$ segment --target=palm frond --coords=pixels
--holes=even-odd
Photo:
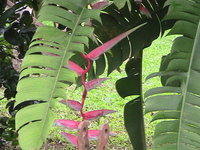
[[[161,80],[163,85],[163,87],[152,89],[145,94],[146,98],[146,109],[145,107],[146,113],[155,112],[152,121],[157,121],[155,132],[153,140],[153,145],[155,150],[163,150],[167,149],[174,150],[196,150],[200,149],[200,145],[199,141],[200,135],[199,131],[200,125],[199,117],[200,109],[199,110],[200,102],[200,93],[199,82],[200,77],[199,70],[199,63],[200,49],[199,45],[200,41],[200,26],[199,22],[200,18],[200,5],[199,1],[195,0],[168,0],[166,5],[169,5],[169,10],[168,14],[164,19],[172,19],[177,21],[174,26],[169,33],[169,35],[174,34],[182,35],[175,39],[173,44],[172,49],[170,54],[163,58],[161,66],[162,76]],[[199,23],[199,28],[197,28]]]
[[[48,21],[60,24],[67,27],[67,31],[65,32],[58,29],[52,26],[45,25],[37,29],[29,49],[24,59],[21,69],[20,80],[17,89],[16,104],[16,108],[27,102],[34,101],[30,105],[19,110],[16,115],[16,128],[19,134],[19,142],[22,149],[39,149],[48,135],[49,127],[53,124],[54,116],[53,110],[58,99],[66,99],[66,92],[65,90],[69,83],[75,82],[76,75],[72,71],[65,67],[69,59],[77,52],[84,53],[84,48],[88,46],[89,39],[94,31],[93,27],[87,25],[84,23],[90,19],[100,21],[100,10],[96,9],[97,10],[88,9],[88,5],[92,0],[88,2],[85,0],[44,0],[37,20],[45,24],[45,21]]]

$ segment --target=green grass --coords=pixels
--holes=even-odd
[[[85,111],[100,109],[110,109],[118,111],[112,114],[107,115],[107,116],[102,118],[98,121],[92,121],[90,126],[94,129],[98,129],[101,124],[108,122],[110,123],[111,130],[118,134],[116,137],[111,137],[109,142],[109,146],[111,150],[131,150],[132,148],[130,141],[124,127],[123,116],[123,108],[126,103],[131,99],[131,97],[124,99],[120,98],[117,93],[115,89],[115,82],[119,79],[126,76],[124,69],[124,64],[121,69],[122,69],[122,73],[115,71],[109,76],[110,80],[105,81],[102,86],[89,92],[87,98],[85,107]],[[143,82],[145,77],[151,73],[159,71],[159,67],[161,60],[161,56],[168,54],[174,37],[164,37],[166,38],[159,39],[153,42],[152,46],[144,50],[143,75]],[[73,150],[74,148],[70,146],[65,139],[60,136],[59,133],[62,129],[54,126],[51,130],[49,137],[50,140],[44,149],[65,149],[64,146],[68,150]],[[63,105],[58,103],[55,111],[57,115],[56,119],[61,119],[80,120],[79,115]],[[145,124],[148,148],[151,149],[151,138],[154,130],[154,126],[150,124],[151,115],[145,115]],[[75,90],[74,85],[67,90],[67,95],[68,99],[81,100],[82,88]],[[145,91],[156,86],[160,86],[159,78],[155,78],[143,83],[143,90]],[[5,112],[5,101],[0,101],[0,109]],[[91,144],[95,145],[95,141]],[[102,76],[105,77],[106,75]]]
[[[100,121],[95,121],[91,122],[91,126],[95,129],[98,129],[99,125],[100,125],[106,122],[110,122],[111,129],[117,133],[117,137],[111,137],[109,143],[110,149],[121,150],[130,150],[132,149],[130,141],[124,127],[123,116],[123,108],[126,103],[131,100],[131,96],[125,99],[120,98],[117,93],[115,89],[115,82],[119,79],[126,76],[124,69],[124,64],[121,69],[122,69],[122,73],[115,71],[109,75],[110,80],[105,81],[102,87],[95,89],[88,93],[88,97],[87,98],[85,107],[85,111],[100,109],[109,109],[116,110],[117,112],[100,119]],[[153,42],[152,46],[144,50],[143,74],[143,82],[145,77],[151,73],[159,71],[159,68],[162,56],[168,54],[170,50],[171,44],[173,40],[173,37],[164,37],[166,38],[159,39]],[[58,108],[56,109],[57,113],[57,119],[71,119],[80,120],[79,116],[61,104],[58,104]],[[151,149],[151,138],[154,130],[154,126],[150,124],[151,115],[147,114],[145,118],[147,141],[148,148]],[[72,99],[79,100],[81,99],[82,89],[80,88],[75,91],[75,87],[71,87],[67,92],[68,99]],[[143,90],[146,91],[146,90],[160,85],[159,78],[154,78],[147,82],[144,82],[143,86]],[[58,133],[61,130],[55,127],[51,131],[50,137],[53,138],[65,141],[62,137],[60,137]],[[103,75],[104,78],[107,75]]]

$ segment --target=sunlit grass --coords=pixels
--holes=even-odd
[[[109,143],[110,149],[117,150],[131,150],[132,148],[130,141],[124,127],[123,114],[123,107],[131,98],[122,99],[118,95],[115,89],[115,82],[119,79],[126,76],[124,69],[125,64],[121,68],[122,72],[120,73],[116,71],[109,75],[110,79],[105,81],[102,86],[96,89],[89,92],[84,110],[85,111],[100,109],[107,109],[116,110],[117,112],[109,115],[100,119],[99,121],[95,121],[91,122],[91,127],[94,129],[98,129],[100,125],[106,122],[110,123],[111,130],[118,134],[116,137],[111,137]],[[165,38],[157,40],[153,42],[152,46],[144,50],[143,75],[143,82],[145,77],[151,73],[159,71],[159,67],[161,60],[161,56],[168,54],[174,37],[165,37]],[[49,137],[50,140],[48,146],[47,144],[45,149],[54,149],[52,145],[61,145],[61,147],[67,147],[66,150],[75,149],[69,145],[65,139],[61,137],[59,133],[61,129],[57,127],[52,127]],[[61,119],[80,120],[78,113],[72,111],[64,105],[58,103],[55,110],[56,114],[56,119]],[[151,115],[149,114],[145,116],[145,124],[147,140],[147,144],[149,149],[151,148],[151,138],[153,133],[154,127],[150,123]],[[75,89],[74,85],[67,90],[67,95],[68,99],[81,100],[82,88]],[[146,90],[160,85],[159,78],[155,78],[143,83],[143,88],[144,93]],[[4,100],[0,102],[0,111],[5,112],[6,101]],[[106,74],[102,76],[102,77],[106,77]],[[92,144],[95,145],[95,143]]]

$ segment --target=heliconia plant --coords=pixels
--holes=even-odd
[[[66,105],[75,111],[79,111],[82,119],[82,121],[87,120],[94,120],[98,119],[102,116],[115,112],[116,111],[104,109],[100,110],[95,110],[87,112],[83,112],[83,109],[87,95],[88,91],[89,91],[95,88],[100,85],[101,85],[102,82],[106,80],[106,78],[100,78],[96,79],[86,82],[85,77],[85,76],[88,72],[89,71],[91,66],[91,62],[90,62],[92,59],[88,57],[89,53],[88,55],[82,54],[83,58],[87,60],[88,64],[87,68],[85,69],[81,68],[80,66],[75,63],[71,61],[68,62],[68,68],[76,72],[78,74],[77,75],[81,76],[82,80],[82,84],[84,88],[83,94],[82,95],[82,99],[81,104],[79,101],[73,100],[62,100],[59,102],[65,105]],[[55,125],[62,126],[70,130],[78,130],[78,127],[80,123],[79,121],[69,120],[65,120],[59,119],[61,120],[55,120]],[[69,133],[63,132],[61,132],[61,135],[65,137],[72,145],[78,147],[78,137]],[[89,130],[88,133],[88,139],[91,140],[97,139],[99,134],[98,135],[99,131],[97,130]],[[99,49],[99,50],[94,51],[94,54],[92,58],[94,58],[98,57],[101,53],[102,52],[98,52],[103,50]],[[111,43],[107,45],[111,45],[107,47],[109,47],[112,45]],[[115,134],[111,134],[109,135],[113,135]]]
[[[19,109],[16,114],[16,129],[18,133],[18,139],[20,147],[24,150],[39,149],[46,140],[47,139],[49,130],[55,119],[55,103],[59,100],[69,106],[74,110],[79,112],[83,120],[94,120],[114,111],[105,109],[86,112],[83,111],[86,97],[88,92],[99,85],[105,78],[101,79],[97,79],[90,81],[86,80],[86,77],[89,77],[88,73],[94,61],[101,55],[118,43],[118,42],[143,25],[143,24],[131,30],[124,28],[126,32],[107,42],[100,39],[104,44],[97,48],[87,54],[85,52],[85,48],[92,47],[89,44],[91,39],[95,42],[96,35],[94,35],[94,30],[97,31],[94,27],[96,22],[102,23],[100,14],[102,9],[94,9],[89,5],[97,1],[95,0],[61,0],[57,1],[51,0],[44,0],[39,13],[37,21],[43,23],[43,26],[38,27],[34,35],[31,43],[22,64],[17,91],[15,107]],[[75,80],[78,75],[82,80],[82,85],[84,89],[81,102],[72,99],[67,100],[66,88],[70,83],[70,85],[76,82]],[[80,122],[67,118],[69,121],[61,121],[57,120],[56,123],[61,126],[65,125],[68,129],[76,130]],[[78,53],[80,53],[87,62],[87,68],[82,67],[83,64],[79,64],[70,59]],[[47,21],[54,22],[56,26],[49,25],[45,23]],[[65,27],[65,30],[57,28],[57,25],[61,25]],[[23,105],[28,103],[28,106],[22,107]],[[73,135],[68,137],[74,137],[71,139],[76,139]]]
[[[75,63],[69,60],[67,65],[66,67],[71,70],[75,72],[79,76],[80,76],[82,81],[82,85],[84,89],[82,94],[82,98],[81,102],[74,100],[62,100],[59,102],[65,105],[66,105],[70,108],[75,111],[79,111],[82,119],[82,121],[89,120],[94,120],[99,119],[99,118],[108,114],[116,112],[116,111],[107,109],[88,111],[90,112],[84,112],[83,110],[86,98],[89,91],[99,86],[104,81],[108,79],[106,78],[100,78],[89,81],[86,82],[86,78],[85,77],[86,75],[89,71],[91,67],[91,61],[93,61],[99,58],[99,56],[103,54],[110,49],[120,41],[123,39],[138,28],[141,27],[139,26],[136,28],[134,28],[124,33],[123,33],[107,42],[93,50],[87,54],[85,54],[81,53],[81,55],[87,62],[87,66],[84,70],[82,67]],[[72,120],[68,120],[58,119],[59,120],[55,120],[55,125],[64,127],[70,130],[78,130],[78,127],[81,122]],[[73,146],[78,147],[78,137],[69,133],[63,132],[61,132],[61,135],[65,137]],[[89,140],[93,140],[98,138],[99,132],[98,130],[88,130],[88,138]],[[111,136],[116,135],[111,130],[110,134]]]

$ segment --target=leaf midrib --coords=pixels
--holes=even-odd
[[[41,128],[43,132],[44,131],[46,130],[44,128],[46,123],[45,123],[48,118],[48,116],[50,108],[50,104],[53,97],[54,92],[56,89],[56,85],[58,81],[58,79],[60,75],[61,70],[63,66],[64,61],[67,53],[67,51],[71,42],[72,38],[73,37],[77,27],[78,27],[79,23],[80,20],[85,9],[86,8],[83,8],[80,14],[74,27],[74,29],[72,33],[73,34],[71,34],[65,49],[64,48],[64,53],[60,64],[62,64],[59,67],[58,72],[55,79],[54,85],[52,89],[51,96],[50,95],[48,102],[47,100],[48,105],[47,105],[48,107],[46,108],[48,108],[43,118],[44,118],[43,121],[44,122],[42,128]],[[43,137],[41,136],[45,134],[42,132],[41,133],[40,137]],[[39,137],[38,139],[40,139]]]
[[[178,131],[178,135],[177,139],[178,137],[177,144],[177,150],[180,150],[180,146],[181,142],[180,143],[181,135],[182,126],[183,116],[184,118],[183,113],[185,109],[185,105],[186,101],[187,91],[189,86],[189,82],[191,75],[192,68],[193,62],[194,54],[196,51],[195,47],[196,43],[198,40],[198,35],[199,35],[198,31],[200,31],[200,21],[199,23],[196,34],[194,43],[193,48],[191,55],[190,62],[187,74],[186,84],[184,84],[184,81],[182,85],[184,89],[183,90],[183,95],[182,104],[180,118]]]

